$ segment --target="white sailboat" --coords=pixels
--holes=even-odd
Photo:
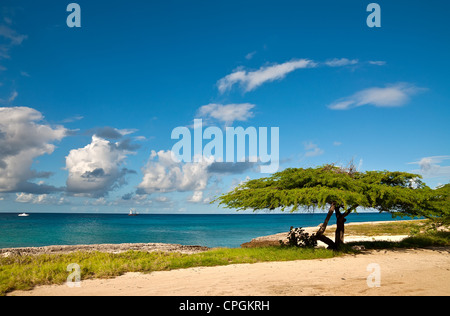
[[[17,216],[22,217],[29,217],[29,214],[25,213],[21,213],[23,214],[20,214]]]
[[[136,209],[130,209],[130,211],[128,215],[129,216],[137,216],[138,215],[135,210]]]

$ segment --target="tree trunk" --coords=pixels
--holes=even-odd
[[[336,207],[335,203],[333,203],[330,208],[328,212],[327,216],[323,224],[321,224],[319,229],[315,236],[316,239],[323,242],[328,245],[328,249],[336,249],[336,244],[329,238],[325,236],[324,236],[328,223],[336,208]]]
[[[358,207],[354,206],[350,208],[343,214],[340,211],[338,206],[336,209],[336,217],[337,221],[336,226],[337,226],[335,234],[335,245],[337,250],[342,246],[340,245],[344,244],[345,227],[346,217],[353,211]]]
[[[344,244],[345,227],[346,217],[353,211],[357,208],[357,205],[353,206],[346,210],[343,215],[340,211],[340,206],[336,206],[333,202],[329,210],[326,218],[323,224],[321,224],[319,229],[315,236],[316,240],[321,241],[328,245],[328,249],[337,250]],[[335,234],[335,241],[332,240],[324,235],[329,221],[334,212],[336,215],[337,222],[336,226],[337,226]]]
[[[344,244],[344,240],[346,216],[340,213],[339,210],[336,210],[336,217],[337,221],[336,223],[335,242],[336,249],[339,249],[342,244]]]

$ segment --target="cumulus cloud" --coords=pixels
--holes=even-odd
[[[450,160],[450,156],[437,156],[425,157],[418,161],[409,163],[410,164],[418,165],[421,169],[413,171],[421,174],[426,178],[440,178],[438,177],[450,178],[450,166],[442,165],[445,161]]]
[[[374,87],[360,91],[351,96],[336,101],[328,106],[330,109],[337,110],[346,110],[362,106],[369,105],[380,107],[397,107],[405,105],[409,101],[411,96],[425,90],[425,89],[417,87],[411,84],[405,83],[396,83],[398,84],[388,85],[385,87]]]
[[[125,175],[136,172],[123,167],[127,155],[134,153],[126,149],[120,147],[120,143],[114,143],[100,137],[93,135],[91,143],[82,148],[71,150],[69,154],[66,158],[66,168],[69,173],[67,181],[67,191],[76,195],[95,197],[99,198],[105,196],[108,192],[126,184]]]
[[[276,64],[269,66],[264,66],[255,71],[249,71],[242,69],[237,69],[232,73],[221,79],[217,83],[220,94],[230,90],[233,86],[237,84],[241,86],[246,93],[257,88],[267,82],[271,82],[285,78],[286,75],[298,69],[317,67],[317,63],[307,59],[298,59],[280,64]]]
[[[0,110],[0,192],[46,193],[61,190],[54,187],[43,184],[37,184],[29,181],[38,178],[46,178],[50,176],[49,172],[39,172],[30,169],[35,158],[47,154],[51,154],[55,149],[54,142],[59,141],[67,135],[68,130],[61,126],[52,126],[41,123],[43,116],[40,112],[34,109],[26,107],[2,107]]]
[[[195,203],[199,203],[203,202],[203,191],[195,191],[193,195],[187,200],[190,202]]]
[[[59,197],[52,194],[53,195],[47,194],[41,194],[21,193],[16,193],[16,197],[15,201],[19,203],[23,203],[47,205],[60,205],[67,204],[64,197]]]
[[[211,175],[208,171],[208,169],[214,161],[214,157],[204,158],[199,162],[187,163],[177,162],[175,155],[170,151],[152,151],[149,161],[146,166],[142,171],[144,175],[142,181],[138,187],[138,192],[150,194],[156,192],[168,192],[177,191],[181,192],[190,191],[201,191],[205,189]]]
[[[224,122],[227,126],[232,125],[234,121],[246,121],[254,116],[252,110],[256,105],[248,103],[244,103],[242,104],[229,104],[225,105],[219,104],[210,104],[202,106],[197,112],[197,116],[205,119],[212,118]]]

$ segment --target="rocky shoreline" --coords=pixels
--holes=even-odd
[[[127,243],[125,244],[105,244],[83,245],[52,246],[38,247],[10,248],[0,249],[0,257],[8,257],[14,255],[24,256],[27,255],[56,254],[66,254],[76,252],[92,252],[121,253],[126,252],[131,250],[135,251],[154,252],[177,252],[185,254],[190,254],[202,252],[209,250],[211,248],[200,246],[190,246],[175,244],[153,243],[134,243],[136,244]]]

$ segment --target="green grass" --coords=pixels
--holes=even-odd
[[[81,268],[81,274],[82,280],[97,278],[110,278],[122,275],[127,272],[136,272],[149,273],[153,271],[164,271],[204,266],[215,266],[233,264],[265,262],[270,261],[279,261],[302,260],[324,258],[330,258],[343,254],[324,249],[306,249],[270,247],[264,248],[243,249],[239,248],[231,249],[218,249],[190,255],[175,253],[165,253],[161,252],[151,253],[132,251],[120,254],[112,254],[96,252],[92,253],[78,252],[70,254],[60,255],[16,256],[5,258],[0,258],[0,296],[15,290],[28,290],[37,285],[64,284],[70,273],[66,271],[68,264],[77,263]]]
[[[345,228],[345,235],[369,236],[390,235],[409,235],[413,232],[418,232],[422,231],[426,226],[430,224],[428,220],[413,220],[409,221],[403,221],[383,223],[384,222],[369,224],[347,225]],[[327,235],[334,235],[334,229],[327,230]]]
[[[450,232],[429,232],[415,235],[407,238],[399,242],[379,241],[355,242],[348,243],[347,247],[358,245],[363,246],[367,249],[382,249],[405,248],[415,248],[438,247],[450,247]]]

